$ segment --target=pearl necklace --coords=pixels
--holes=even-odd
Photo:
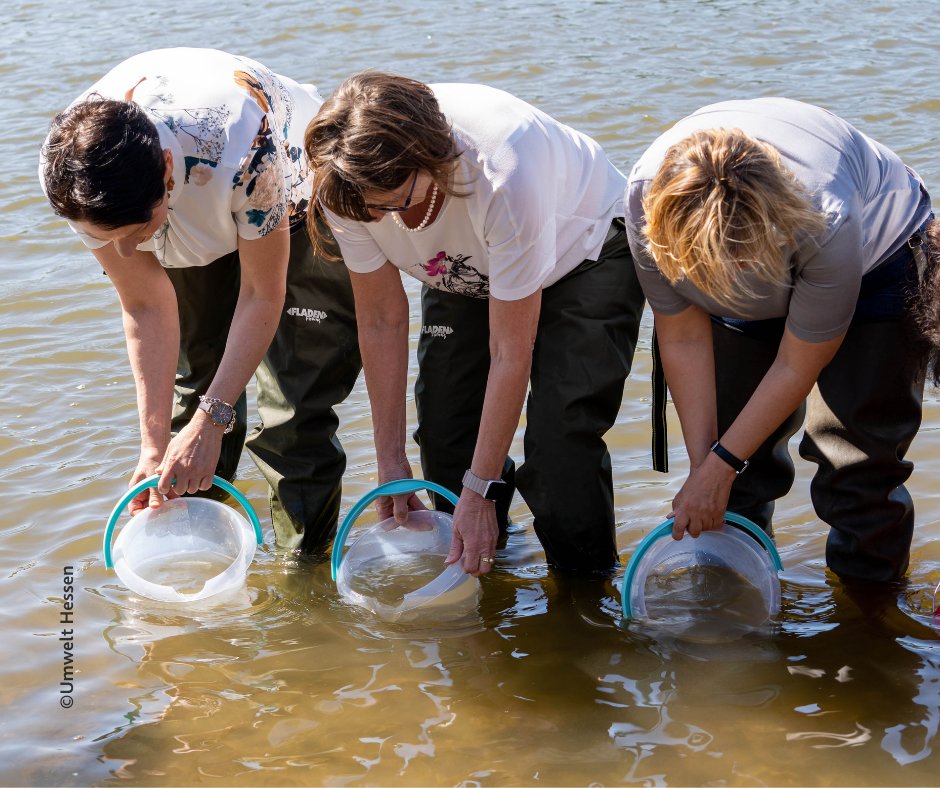
[[[434,183],[429,207],[424,217],[420,223],[413,228],[407,226],[400,217],[398,212],[393,212],[393,218],[400,228],[411,233],[417,232],[425,228],[428,224],[436,204],[436,200],[438,195],[438,185]]]

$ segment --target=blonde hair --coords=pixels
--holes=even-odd
[[[755,295],[739,276],[744,270],[755,272],[759,281],[790,284],[784,250],[797,244],[799,235],[820,233],[826,226],[825,214],[815,208],[801,183],[783,165],[777,150],[737,129],[720,128],[698,131],[670,147],[643,201],[648,247],[660,271],[672,285],[685,278],[701,292],[722,303],[731,304]]]
[[[304,147],[313,175],[313,192],[318,203],[344,218],[367,222],[372,220],[364,194],[370,191],[385,192],[399,188],[418,170],[428,172],[440,190],[455,195],[451,177],[460,154],[451,132],[450,124],[440,109],[436,97],[426,84],[398,75],[372,71],[354,75],[343,82],[306,127]],[[308,215],[308,229],[315,248],[320,252],[329,240],[314,211]]]

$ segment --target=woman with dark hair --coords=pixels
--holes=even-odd
[[[936,268],[925,253],[933,244],[930,199],[919,177],[891,151],[824,109],[786,99],[766,98],[710,105],[683,119],[653,143],[633,169],[627,194],[628,230],[639,277],[653,311],[664,371],[681,423],[692,470],[673,502],[674,538],[720,527],[726,508],[748,517],[770,532],[774,501],[789,491],[795,472],[786,445],[807,417],[799,452],[818,466],[811,490],[815,512],[831,527],[827,544],[827,565],[844,580],[892,581],[907,568],[914,524],[913,502],[904,487],[913,466],[903,458],[920,425],[927,355],[937,331]]]
[[[161,475],[158,487],[149,493],[149,506],[160,506],[161,497],[209,490],[213,474],[233,478],[246,434],[246,384],[257,369],[259,414],[264,422],[247,443],[271,488],[272,520],[280,546],[316,551],[333,535],[337,521],[345,456],[335,437],[337,420],[332,408],[350,392],[360,369],[351,289],[345,269],[313,254],[305,227],[311,183],[301,144],[303,130],[323,102],[314,88],[280,76],[254,61],[212,49],[168,49],[142,53],[116,66],[54,120],[43,149],[40,177],[50,203],[89,247],[118,291],[137,394],[142,450],[130,484],[156,472]],[[147,492],[129,506],[133,513],[148,505]]]
[[[359,321],[359,336],[372,410],[380,482],[412,476],[405,450],[405,410],[409,309],[400,274],[402,270],[423,282],[416,432],[425,477],[460,493],[449,560],[475,576],[488,572],[494,560],[499,526],[504,526],[515,483],[533,512],[535,529],[552,567],[585,571],[608,571],[617,563],[610,458],[603,437],[616,418],[634,351],[643,301],[631,263],[622,221],[623,178],[596,142],[507,93],[477,84],[425,84],[393,74],[363,73],[344,82],[308,126],[305,145],[314,173],[314,188],[350,270]],[[529,386],[524,461],[516,475],[508,453]],[[403,520],[407,508],[422,505],[415,497],[380,501],[380,512]]]

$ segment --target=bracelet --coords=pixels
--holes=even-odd
[[[715,454],[735,471],[737,476],[747,468],[749,464],[749,460],[742,460],[737,457],[720,444],[719,440],[715,440],[710,447],[710,451]]]

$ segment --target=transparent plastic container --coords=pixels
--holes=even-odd
[[[625,618],[641,620],[671,634],[691,640],[708,641],[726,640],[763,626],[780,612],[781,592],[778,574],[782,565],[774,544],[761,529],[745,518],[729,512],[721,529],[702,533],[696,538],[686,535],[679,541],[672,539],[672,518],[660,525],[641,542],[627,566],[622,585],[622,605]]]
[[[152,476],[129,491],[114,508],[105,531],[104,550],[106,567],[114,569],[119,578],[130,591],[156,601],[174,603],[192,603],[243,587],[258,544],[262,541],[260,523],[249,503],[234,486],[217,476],[213,482],[234,496],[252,520],[251,524],[235,509],[214,500],[190,497],[164,501],[160,507],[142,511],[130,519],[119,532],[112,549],[111,540],[115,525],[129,502],[141,491],[156,486],[159,476]]]
[[[457,498],[443,487],[418,480],[401,480],[382,485],[361,499],[350,511],[337,532],[332,555],[332,571],[338,592],[345,601],[368,610],[387,622],[403,622],[426,616],[437,621],[460,618],[476,609],[481,589],[478,579],[464,572],[459,563],[446,566],[444,560],[450,548],[452,535],[452,517],[447,513],[430,510],[410,511],[404,525],[397,525],[393,518],[382,521],[359,536],[343,554],[343,548],[353,523],[372,501],[381,496],[403,494],[429,488],[456,504]]]

